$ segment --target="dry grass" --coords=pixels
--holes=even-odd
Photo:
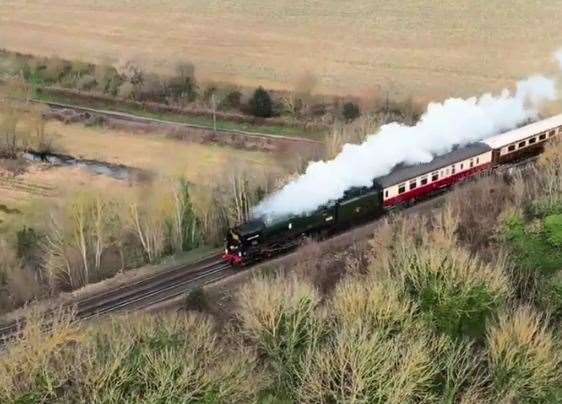
[[[550,402],[555,399],[562,387],[562,355],[560,343],[548,328],[547,323],[543,316],[528,307],[523,307],[501,315],[497,323],[488,329],[488,338],[489,359],[493,383],[497,396],[508,402],[512,400],[520,402]]]
[[[452,95],[467,95],[510,84],[514,79],[530,73],[554,69],[549,56],[562,42],[562,34],[552,20],[562,6],[559,0],[544,2],[517,1],[508,5],[498,0],[449,0],[438,3],[412,0],[392,3],[380,0],[374,2],[325,0],[320,2],[296,3],[288,0],[263,2],[255,0],[240,2],[156,0],[129,1],[43,0],[26,1],[24,5],[18,0],[4,0],[0,12],[2,46],[11,50],[95,61],[111,61],[119,64],[128,59],[137,59],[154,69],[168,70],[181,58],[195,63],[198,76],[206,79],[234,81],[247,86],[259,84],[280,88],[292,88],[307,71],[318,78],[317,90],[328,92],[353,93],[375,92],[383,96],[388,92],[408,96],[437,98]]]
[[[130,166],[148,170],[167,176],[183,176],[192,183],[204,185],[211,185],[234,166],[254,172],[263,172],[275,169],[274,161],[271,155],[267,153],[254,151],[245,151],[211,144],[204,145],[179,141],[167,138],[164,134],[136,134],[125,131],[94,127],[86,127],[80,124],[72,125],[67,125],[54,121],[50,121],[47,126],[48,131],[56,134],[55,138],[57,143],[66,153],[74,156]]]
[[[103,176],[91,174],[75,167],[52,167],[37,165],[28,168],[25,173],[17,177],[18,183],[25,184],[25,187],[15,187],[8,183],[0,189],[0,203],[11,209],[17,209],[19,213],[7,213],[0,210],[0,230],[11,238],[15,231],[24,226],[34,226],[44,221],[45,217],[44,213],[46,208],[51,204],[61,200],[66,196],[85,191],[95,191],[119,195],[130,192],[134,189],[129,183]],[[35,192],[36,189],[41,190],[45,188],[49,189],[49,193]]]

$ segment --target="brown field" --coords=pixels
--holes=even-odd
[[[243,85],[261,84],[274,88],[291,88],[308,71],[318,78],[317,90],[324,92],[410,96],[421,99],[474,94],[512,84],[514,80],[531,73],[555,71],[551,53],[562,45],[562,30],[555,18],[562,14],[562,1],[445,0],[438,2],[427,0],[382,1],[332,0],[298,2],[286,0],[269,1],[169,0],[98,0],[94,2],[83,0],[2,0],[0,11],[0,47],[35,54],[117,63],[135,58],[153,69],[168,69],[181,59],[194,62],[198,78],[236,82]]]
[[[66,125],[56,121],[49,121],[47,125],[47,132],[54,135],[55,145],[61,148],[62,152],[76,157],[120,164],[143,169],[166,176],[184,176],[192,183],[206,185],[218,180],[233,168],[261,172],[275,170],[277,165],[271,153],[241,150],[233,148],[211,144],[199,144],[175,140],[158,133],[144,134],[136,134],[131,132],[98,127],[87,127],[81,124]]]

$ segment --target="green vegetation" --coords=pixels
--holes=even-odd
[[[527,222],[520,216],[515,215],[506,220],[506,237],[511,247],[513,252],[517,257],[518,265],[525,270],[534,270],[547,274],[562,268],[562,243],[560,242],[562,233],[562,215],[549,215],[542,219],[537,219]]]
[[[260,134],[283,136],[305,137],[318,140],[324,139],[325,130],[312,128],[304,130],[298,127],[263,123],[238,122],[222,119],[219,116],[214,123],[211,116],[203,115],[199,116],[168,112],[157,112],[137,105],[132,103],[122,102],[110,102],[106,100],[91,98],[83,98],[79,100],[73,97],[59,93],[51,92],[47,89],[44,89],[40,92],[36,92],[33,98],[39,101],[50,102],[73,105],[78,104],[83,107],[120,112],[147,118],[199,126],[206,128],[213,128],[215,123],[217,130],[238,131]]]
[[[185,308],[192,311],[203,312],[209,309],[209,303],[208,298],[203,288],[197,287],[187,293],[185,300]]]
[[[267,118],[272,116],[273,112],[273,107],[271,98],[269,94],[266,90],[260,87],[256,89],[252,97],[249,102],[249,107],[252,114],[258,117]]]
[[[353,121],[358,118],[361,114],[360,110],[358,106],[352,102],[347,102],[343,105],[342,109],[342,113],[343,117],[346,122],[350,122]]]
[[[269,93],[261,87],[256,89],[253,97],[244,97],[240,90],[226,85],[219,87],[213,84],[204,85],[197,83],[194,66],[179,62],[173,75],[161,76],[144,71],[141,67],[130,61],[121,66],[97,65],[65,60],[56,57],[42,58],[0,51],[0,79],[19,76],[35,89],[34,96],[36,100],[80,105],[86,107],[105,109],[139,115],[145,117],[195,125],[212,129],[241,131],[275,135],[309,137],[321,139],[326,127],[315,116],[305,117],[301,114],[290,114],[281,106],[283,97],[273,100]],[[276,116],[274,121],[265,119]]]

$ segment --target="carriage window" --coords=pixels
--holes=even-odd
[[[387,189],[385,192],[385,198],[388,198],[389,192]]]
[[[406,184],[404,183],[402,184],[400,184],[398,188],[398,193],[401,194],[405,192],[406,190]]]
[[[555,132],[556,131],[552,130],[549,132],[549,136],[551,137],[554,136]]]
[[[409,185],[409,189],[412,190],[416,188],[417,188],[417,182],[416,180],[412,180]]]
[[[522,143],[521,141],[518,145],[519,148],[521,148],[525,146],[526,144],[526,143],[524,140]]]
[[[515,150],[515,145],[512,145],[508,146],[508,151],[511,152]]]
[[[539,136],[539,140],[543,140],[546,139],[546,134],[542,134]]]
[[[476,164],[479,164],[479,158],[476,158]]]
[[[455,165],[452,165],[451,172],[453,175],[454,173],[455,175],[456,171]]]
[[[437,181],[439,177],[439,173],[438,172],[434,172],[433,174],[432,172],[432,181]]]
[[[427,184],[428,180],[428,179],[425,175],[423,178],[422,176],[420,183],[422,186]]]
[[[471,169],[474,165],[474,163],[472,159],[470,161],[470,167]]]
[[[534,144],[536,142],[536,138],[533,138],[529,139],[529,144]]]
[[[460,165],[460,170],[463,170],[464,165],[462,162]]]

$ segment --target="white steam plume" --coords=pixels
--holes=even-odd
[[[378,133],[371,135],[360,145],[346,144],[340,153],[333,160],[313,162],[309,164],[304,174],[271,195],[254,208],[253,213],[255,217],[263,217],[269,220],[311,211],[331,200],[335,200],[342,197],[347,189],[357,186],[371,186],[374,178],[389,173],[394,166],[402,162],[409,164],[428,162],[435,156],[451,151],[454,145],[464,145],[490,136],[499,132],[511,129],[528,120],[537,118],[537,110],[542,102],[555,100],[557,96],[555,82],[542,76],[533,76],[517,83],[515,93],[511,94],[509,90],[504,90],[497,97],[490,94],[465,99],[451,98],[441,103],[430,103],[416,126],[407,126],[397,123],[393,123],[382,126]]]

